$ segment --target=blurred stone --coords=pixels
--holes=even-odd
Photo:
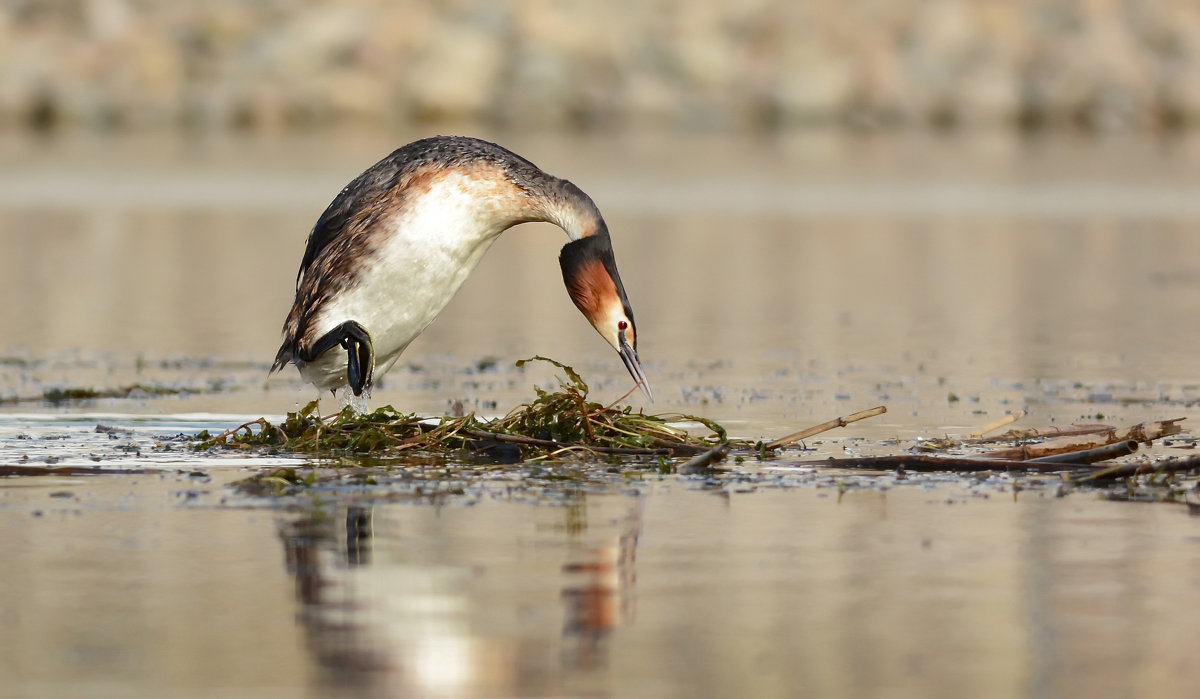
[[[142,125],[168,123],[272,127],[333,120],[484,119],[512,124],[593,126],[644,122],[713,128],[818,123],[1071,124],[1108,130],[1200,123],[1200,6],[1190,0],[1133,3],[1053,1],[1022,3],[973,0],[852,0],[830,3],[753,0],[737,3],[678,0],[581,3],[547,0],[419,2],[415,0],[267,0],[263,2],[147,3],[130,0],[77,0],[52,3],[16,0],[0,5],[0,124]]]
[[[419,115],[434,118],[478,117],[483,115],[493,103],[496,95],[503,87],[499,78],[505,58],[499,36],[471,27],[463,27],[451,25],[434,35],[426,38],[425,44],[407,68],[406,85]]]

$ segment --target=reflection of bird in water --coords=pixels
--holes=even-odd
[[[318,690],[331,686],[358,696],[553,696],[609,665],[609,638],[633,619],[636,555],[644,507],[639,499],[604,500],[600,514],[584,512],[581,497],[572,509],[579,515],[579,530],[561,530],[544,524],[560,517],[558,508],[516,512],[501,507],[476,510],[484,519],[445,519],[443,513],[396,505],[346,507],[344,518],[320,508],[279,527],[289,573],[294,577],[301,633],[317,669]],[[554,609],[559,598],[564,608],[562,627],[529,621],[558,619]],[[528,557],[522,551],[560,552]],[[609,513],[609,506],[621,508],[626,514]],[[512,555],[494,556],[496,550],[509,550]],[[546,653],[548,647],[558,647],[561,654]]]
[[[618,273],[606,224],[592,200],[572,183],[549,175],[525,159],[493,143],[465,137],[433,137],[405,145],[365,171],[342,189],[311,230],[297,279],[295,301],[283,328],[284,339],[271,371],[295,362],[303,377],[321,389],[336,391],[348,386],[356,397],[368,392],[374,380],[388,370],[411,341],[425,329],[450,300],[499,234],[517,224],[536,221],[557,224],[571,238],[559,255],[566,290],[578,308],[621,357],[628,370],[649,398],[650,394],[637,352],[637,336],[632,312]]]
[[[635,581],[636,551],[641,528],[642,509],[639,501],[621,526],[621,530],[584,551],[582,558],[562,566],[562,571],[569,576],[562,593],[566,605],[563,631],[565,651],[564,659],[572,668],[595,668],[604,666],[608,661],[604,640],[616,629],[629,621],[632,615],[633,585]]]

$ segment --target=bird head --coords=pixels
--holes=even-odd
[[[637,332],[632,312],[617,270],[609,235],[606,229],[602,228],[596,233],[573,241],[564,246],[560,254],[560,261],[564,282],[572,301],[604,339],[616,350],[629,372],[648,399],[654,400],[649,385],[641,366],[637,351]]]

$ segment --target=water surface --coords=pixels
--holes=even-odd
[[[524,695],[795,696],[799,694],[918,696],[1190,696],[1200,687],[1192,667],[1194,619],[1187,602],[1200,582],[1200,544],[1195,521],[1180,509],[1031,494],[1018,498],[956,486],[854,490],[839,498],[834,488],[757,489],[741,493],[667,479],[638,494],[578,493],[550,505],[493,492],[448,503],[378,503],[286,514],[223,503],[222,483],[235,474],[220,471],[210,478],[171,474],[30,482],[0,490],[5,568],[0,597],[3,671],[16,695],[202,695],[223,689],[242,695]]]
[[[1193,417],[1200,390],[1194,359],[1200,289],[1195,142],[848,139],[802,136],[755,140],[665,137],[497,138],[591,193],[607,216],[657,401],[647,409],[704,414],[749,439],[769,438],[881,403],[888,414],[818,439],[772,463],[747,462],[720,476],[661,476],[653,466],[603,482],[426,473],[426,483],[343,487],[280,503],[241,495],[226,484],[274,466],[306,464],[286,456],[192,455],[178,436],[293,410],[316,396],[291,370],[267,378],[309,226],[340,186],[407,136],[371,134],[260,138],[3,141],[0,153],[0,465],[59,468],[50,475],[1,479],[0,673],[13,696],[631,695],[636,696],[1195,696],[1200,678],[1192,669],[1200,536],[1185,504],[1123,504],[1002,474],[973,478],[817,472],[797,460],[906,447],[914,438],[959,434],[1022,407],[1026,427]],[[413,344],[376,393],[374,402],[431,415],[461,408],[498,415],[555,381],[548,367],[515,368],[514,360],[542,353],[576,366],[606,403],[630,388],[622,364],[568,302],[554,259],[566,237],[548,225],[527,225],[505,234],[434,326]],[[123,397],[45,400],[74,388],[114,391]],[[1156,457],[1192,453],[1188,437],[1148,450]],[[112,475],[84,477],[66,468],[100,465]]]

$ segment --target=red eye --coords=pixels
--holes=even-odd
[[[628,323],[624,320],[622,320],[618,322],[618,329],[621,331],[625,331],[628,327]]]

